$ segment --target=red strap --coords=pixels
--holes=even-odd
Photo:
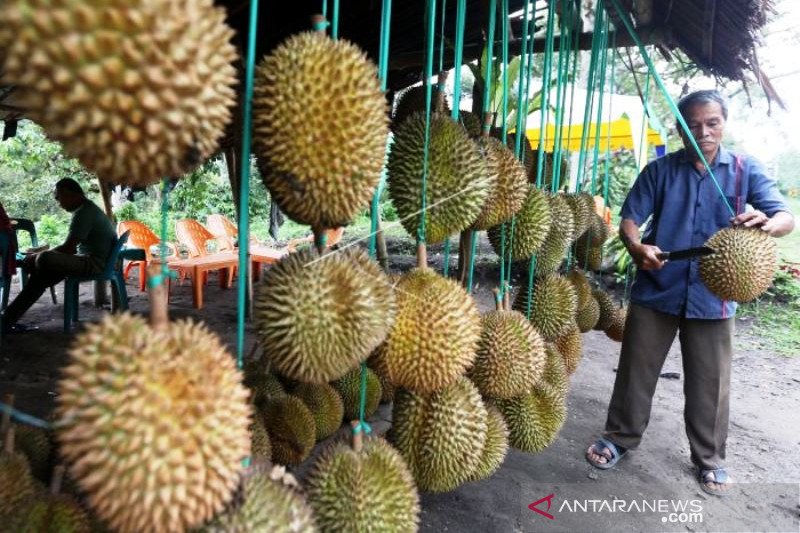
[[[736,215],[740,215],[742,211],[741,190],[741,185],[743,170],[743,164],[744,158],[740,155],[736,155],[735,187],[736,201],[735,209]]]

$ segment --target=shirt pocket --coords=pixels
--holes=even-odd
[[[728,206],[737,214],[742,214],[745,210],[745,201],[743,196],[726,196],[727,204],[720,199],[716,203],[715,210],[716,222],[719,227],[726,227],[732,225],[730,220],[733,216],[728,208]]]

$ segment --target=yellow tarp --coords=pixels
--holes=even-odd
[[[623,148],[630,149],[634,148],[633,134],[631,130],[631,122],[626,117],[610,122],[604,122],[600,124],[600,149],[604,151],[610,138],[610,149],[615,150]],[[583,125],[574,124],[562,126],[562,150],[571,151],[576,151],[580,149],[582,136]],[[551,124],[546,127],[545,144],[544,149],[548,152],[553,152],[556,133],[556,126]],[[664,144],[661,134],[656,130],[648,127],[647,134],[647,145],[651,146]],[[534,150],[539,146],[540,128],[526,130],[526,134]],[[593,123],[588,126],[587,149],[593,149],[597,132],[597,124]],[[634,135],[641,136],[641,130]]]

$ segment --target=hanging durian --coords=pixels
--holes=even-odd
[[[554,441],[566,419],[566,407],[565,400],[549,386],[543,384],[536,387],[528,394],[515,398],[495,401],[509,428],[509,444],[516,448],[529,453],[536,453],[542,451]]]
[[[476,481],[488,478],[496,472],[502,464],[508,451],[508,440],[509,432],[505,421],[501,413],[493,406],[487,406],[487,436],[484,450],[479,463],[469,480]]]
[[[622,342],[624,333],[625,325],[627,317],[627,308],[619,308],[616,312],[610,326],[605,331],[606,335],[611,339],[617,342]]]
[[[449,117],[439,113],[430,116],[428,161],[426,180],[425,242],[431,244],[439,243],[451,235],[467,228],[473,224],[479,215],[493,185],[484,161],[475,143],[461,126]],[[388,163],[388,191],[404,228],[412,235],[416,235],[419,225],[422,206],[422,180],[425,157],[425,114],[415,114],[404,122],[396,132]]]
[[[521,260],[528,259],[539,250],[546,238],[551,226],[551,213],[547,195],[539,189],[531,187],[521,209],[512,221],[500,226],[496,226],[488,230],[488,237],[494,251],[499,255],[502,250],[502,235],[505,234],[505,246],[506,256],[510,251],[512,260]]]
[[[258,413],[269,435],[272,451],[272,459],[275,463],[283,465],[297,465],[308,458],[316,441],[316,426],[314,418],[308,407],[297,397],[290,395],[270,399],[260,408]]]
[[[547,275],[536,278],[532,293],[532,299],[530,307],[530,321],[545,341],[553,341],[573,324],[577,306],[577,298],[572,283],[564,277],[556,275]],[[528,288],[524,285],[518,292],[512,307],[527,316],[528,310]]]
[[[255,416],[251,422],[250,428],[251,438],[251,456],[254,460],[271,461],[272,455],[272,448],[268,433],[260,416]]]
[[[365,250],[351,247],[335,253],[320,255],[315,250],[304,250],[288,255],[267,272],[255,300],[255,319],[264,350],[264,354],[278,373],[304,382],[323,383],[339,378],[364,359],[383,341],[394,318],[395,297],[388,279],[376,262],[370,259]]]
[[[340,443],[331,447],[323,453],[313,466],[307,480],[308,500],[314,511],[318,526],[322,532],[389,532],[416,532],[419,525],[419,498],[413,478],[401,455],[382,438],[365,438],[362,445],[359,434],[353,447],[346,443]]]
[[[618,307],[612,297],[606,292],[600,289],[594,289],[592,294],[598,303],[599,307],[599,317],[595,326],[594,327],[595,330],[603,331],[611,327],[616,315]]]
[[[24,455],[14,451],[15,427],[10,427],[3,437],[4,446],[0,454],[0,519],[4,520],[16,515],[26,499],[33,495],[35,487],[28,462]]]
[[[481,136],[476,141],[485,159],[488,173],[492,178],[493,185],[478,217],[473,224],[473,228],[479,230],[485,230],[507,221],[521,209],[528,192],[528,187],[523,167],[510,150],[498,140],[487,136]]]
[[[778,260],[777,247],[774,239],[759,228],[724,228],[713,235],[704,245],[713,249],[715,253],[702,257],[699,262],[699,269],[701,278],[710,291],[722,299],[740,302],[748,302],[763,294],[770,286],[777,270]]]
[[[545,367],[540,384],[548,385],[559,398],[566,399],[569,389],[569,376],[564,358],[553,343],[546,344],[546,362]]]
[[[544,274],[557,272],[566,255],[567,249],[575,237],[574,232],[575,227],[573,213],[563,194],[550,194],[549,201],[552,222],[549,231],[537,256],[536,269],[538,274]]]
[[[590,297],[589,299],[583,307],[578,309],[576,313],[576,323],[580,331],[583,333],[590,331],[596,326],[600,316],[600,308],[598,302],[594,297]]]
[[[360,410],[361,386],[361,366],[355,368],[337,380],[331,383],[333,387],[341,396],[343,403],[343,412],[345,420],[359,419]],[[366,368],[366,388],[365,409],[364,416],[368,417],[372,415],[378,407],[380,403],[382,395],[381,383],[376,373],[369,368]]]
[[[587,195],[590,200],[592,197],[586,193],[571,193],[565,195],[565,199],[573,212],[575,227],[575,236],[580,236],[588,229],[592,222],[595,213],[594,208],[589,206],[589,204],[586,200]]]
[[[7,53],[4,66],[0,64],[1,84],[17,87],[25,114],[43,127],[48,137],[60,142],[66,156],[77,158],[86,169],[103,180],[117,184],[142,186],[158,182],[165,176],[181,177],[213,154],[229,120],[235,99],[236,72],[233,64],[236,59],[232,29],[225,24],[226,12],[209,0],[154,0],[85,2],[75,1],[53,3],[47,0],[6,0],[0,4],[0,46]]]
[[[398,94],[392,117],[392,128],[395,132],[398,127],[402,125],[405,120],[417,113],[424,113],[426,109],[426,94],[427,88],[423,85],[413,87],[409,88]],[[443,91],[439,91],[438,86],[434,85],[431,89],[431,112],[438,111],[446,115],[450,115],[451,111],[447,101],[446,95]],[[478,125],[478,134],[480,134],[480,122]],[[461,116],[465,115],[465,112],[460,112]]]
[[[61,493],[61,484],[65,467],[61,465],[55,468],[49,492],[41,491],[22,504],[13,517],[11,526],[9,530],[18,533],[89,533],[91,529],[89,518],[86,513],[74,499],[67,495]]]
[[[48,432],[41,428],[25,425],[15,425],[15,449],[27,457],[29,463],[32,475],[39,480],[46,483],[50,478],[53,465],[53,447],[51,441],[51,436]]]
[[[61,455],[69,462],[69,470],[94,512],[114,529],[124,532],[144,531],[163,532],[181,531],[196,527],[220,511],[232,495],[238,481],[242,460],[250,454],[248,392],[232,357],[217,338],[202,325],[186,320],[151,328],[137,315],[110,315],[78,336],[70,352],[70,361],[58,385],[57,410],[59,425],[57,433]]]
[[[571,375],[575,372],[582,357],[582,352],[583,346],[581,333],[577,325],[573,324],[555,340],[555,345],[564,360],[567,373]]]
[[[321,441],[334,433],[340,428],[344,413],[344,406],[341,395],[330,385],[326,383],[318,384],[302,383],[292,390],[292,395],[298,397],[309,409],[315,421],[316,435],[316,440]]]
[[[429,395],[418,394],[404,389],[399,390],[395,398],[392,417],[391,440],[406,461],[419,489],[423,491],[440,492],[452,490],[471,478],[481,463],[487,436],[487,411],[475,386],[466,378],[462,377],[447,388]]]

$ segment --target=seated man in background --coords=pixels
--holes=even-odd
[[[2,202],[0,202],[0,234],[4,234],[9,244],[9,252],[7,257],[0,258],[4,262],[7,269],[6,271],[13,274],[16,268],[16,254],[17,250],[16,245],[16,239],[13,225],[4,208]],[[2,272],[3,264],[0,264],[0,272]]]
[[[31,275],[25,287],[9,305],[3,314],[2,324],[5,331],[12,331],[24,329],[16,323],[49,287],[58,283],[68,276],[88,276],[100,273],[103,269],[116,235],[110,220],[98,206],[86,197],[80,185],[74,179],[64,178],[56,183],[55,198],[61,207],[72,214],[68,234],[64,243],[52,249],[27,256],[22,265]]]

